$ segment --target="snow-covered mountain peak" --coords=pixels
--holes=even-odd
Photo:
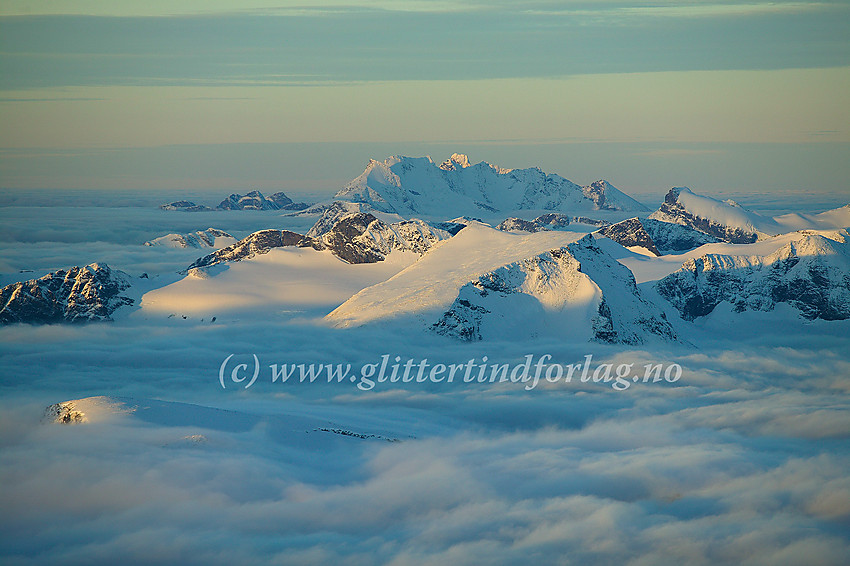
[[[201,230],[184,234],[167,234],[144,243],[145,246],[160,246],[176,248],[221,248],[235,243],[236,239],[228,233],[215,228],[209,228],[205,230]]]
[[[40,278],[7,285],[0,290],[0,324],[23,322],[30,323],[83,322],[90,321],[109,321],[113,312],[121,306],[134,304],[134,300],[125,293],[132,285],[130,278],[126,273],[112,269],[104,263],[93,263],[82,267],[76,266],[50,273]]]
[[[726,202],[696,194],[687,187],[673,187],[667,194],[664,201],[658,210],[652,213],[648,218],[687,226],[731,243],[754,243],[782,232],[773,219],[765,217],[744,208],[736,202]]]
[[[828,232],[802,231],[799,238],[788,243],[765,258],[765,263],[774,263],[778,261],[786,260],[791,257],[806,258],[826,258],[834,256],[845,264],[848,274],[850,274],[850,248],[847,244],[847,230],[838,230],[840,231]]]
[[[457,153],[453,153],[450,158],[445,161],[440,165],[440,169],[448,171],[454,170],[458,168],[465,168],[470,167],[468,156],[464,154]]]
[[[614,187],[606,180],[602,179],[594,182],[587,186],[586,188],[596,190],[601,192]]]
[[[595,210],[617,210],[644,211],[646,208],[614,187],[607,180],[598,180],[581,189],[585,197],[594,203]]]
[[[720,302],[729,302],[737,313],[746,310],[772,311],[777,303],[786,303],[799,310],[802,316],[808,319],[820,318],[830,320],[850,318],[850,248],[846,230],[819,233],[810,231],[777,237],[785,244],[766,255],[731,255],[711,253],[686,261],[679,270],[660,280],[655,289],[674,306],[686,321],[710,314]]]
[[[220,210],[301,210],[309,206],[305,203],[296,203],[283,192],[277,192],[267,197],[257,190],[253,190],[244,195],[234,193],[220,203],[216,208]]]
[[[645,211],[645,207],[605,182],[597,183],[583,188],[558,175],[545,173],[537,167],[522,169],[506,169],[482,161],[472,165],[466,155],[456,153],[439,166],[429,157],[391,157],[383,161],[371,160],[362,174],[347,184],[334,198],[338,200],[367,204],[375,210],[408,216],[440,218],[462,215],[474,216],[521,210],[545,210],[563,212],[606,210]]]
[[[590,234],[573,243],[490,271],[461,287],[453,304],[431,328],[437,333],[467,341],[501,338],[507,336],[530,338],[544,335],[580,337],[598,342],[640,344],[649,339],[677,340],[675,332],[660,309],[642,296],[630,271],[598,247]]]

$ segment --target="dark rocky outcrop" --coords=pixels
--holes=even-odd
[[[708,243],[715,243],[721,241],[715,237],[686,226],[650,219],[631,218],[603,228],[598,233],[607,237],[626,247],[643,247],[656,256],[681,253],[691,250]]]
[[[40,278],[8,285],[0,289],[0,325],[23,322],[36,324],[69,322],[74,323],[93,321],[109,321],[113,312],[121,306],[134,304],[134,300],[123,293],[132,286],[129,279],[123,272],[111,269],[105,264],[93,263],[83,267],[77,266],[54,272]]]
[[[748,310],[772,311],[778,303],[786,303],[797,309],[804,318],[833,320],[850,318],[850,255],[845,230],[837,236],[842,240],[834,240],[818,234],[805,234],[766,257],[708,254],[684,263],[680,269],[657,282],[655,286],[659,294],[671,303],[685,320],[692,320],[710,314],[721,302],[729,302],[736,313]]]

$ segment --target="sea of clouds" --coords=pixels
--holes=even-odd
[[[332,329],[316,324],[251,320],[217,325],[197,320],[124,318],[113,323],[78,326],[14,326],[0,328],[0,560],[5,564],[436,564],[845,564],[850,543],[850,321],[802,321],[793,310],[779,308],[775,313],[718,314],[686,328],[688,343],[654,348],[617,347],[560,340],[466,344],[396,328]],[[204,252],[146,248],[140,243],[162,234],[214,227],[240,234],[262,227],[304,228],[272,214],[238,213],[214,218],[141,208],[49,207],[40,212],[3,207],[2,271],[5,282],[29,277],[19,269],[47,270],[100,260],[131,273],[174,273]],[[452,364],[487,355],[494,363],[522,363],[526,354],[549,354],[559,363],[575,363],[592,353],[595,363],[679,363],[684,370],[679,382],[638,383],[621,392],[601,383],[542,383],[531,392],[514,383],[435,383],[381,384],[365,392],[350,384],[257,381],[250,389],[220,386],[219,365],[230,354],[258,356],[265,363],[371,363],[385,354]],[[123,399],[137,411],[100,422],[64,426],[42,422],[43,409],[52,403],[100,395]]]

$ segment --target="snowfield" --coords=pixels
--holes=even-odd
[[[383,262],[351,265],[329,253],[308,248],[287,247],[273,249],[250,260],[191,270],[187,276],[172,284],[149,292],[143,296],[140,310],[132,315],[150,318],[173,314],[179,316],[187,315],[198,318],[246,316],[275,317],[281,319],[297,316],[322,317],[360,290],[385,280],[415,262],[420,257],[414,252],[395,251]]]
[[[388,280],[363,290],[334,310],[327,318],[332,324],[342,327],[361,325],[367,322],[409,314],[426,316],[436,314],[450,305],[461,286],[483,273],[512,262],[530,257],[579,239],[583,234],[568,232],[542,232],[526,235],[503,232],[479,223],[471,223],[454,237],[441,243],[420,260]]]

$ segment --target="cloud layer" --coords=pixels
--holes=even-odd
[[[850,321],[804,321],[779,311],[741,315],[732,329],[722,317],[691,325],[690,337],[701,349],[683,344],[641,351],[558,339],[465,344],[402,329],[332,329],[305,323],[284,323],[271,312],[262,317],[212,323],[193,318],[128,315],[109,325],[0,327],[0,560],[5,564],[229,564],[233,563],[415,565],[462,564],[843,564],[850,550],[850,381]],[[576,363],[591,353],[596,363],[679,363],[684,371],[678,383],[637,383],[621,393],[602,383],[542,383],[531,392],[521,384],[382,384],[364,393],[352,383],[273,383],[266,377],[247,390],[219,385],[219,366],[228,354],[247,361],[253,352],[264,363],[374,363],[385,353],[435,363],[460,363],[487,355],[493,363],[521,363],[526,355],[551,354],[559,363]],[[103,208],[27,217],[23,208],[20,221],[5,226],[4,258],[9,264],[45,266],[89,253],[114,258],[121,268],[166,270],[183,260],[182,250],[145,250],[143,231],[190,217]],[[40,422],[45,405],[97,395],[117,397],[137,411],[71,427]],[[243,226],[263,219],[237,215],[228,217]],[[84,243],[86,233],[103,243]],[[29,222],[32,242],[25,243]]]

